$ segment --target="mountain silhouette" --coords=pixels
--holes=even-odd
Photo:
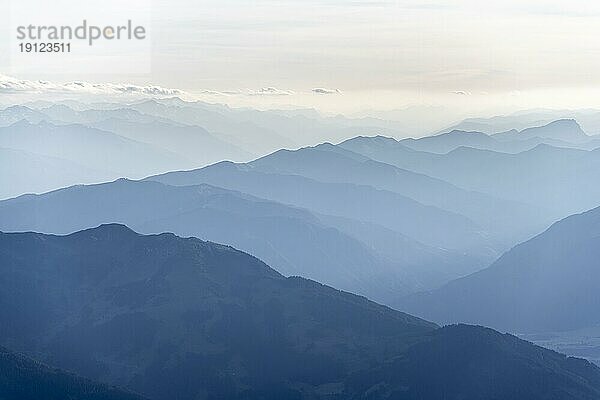
[[[183,124],[200,126],[220,138],[252,154],[264,154],[277,148],[295,146],[295,141],[282,135],[270,127],[264,127],[251,120],[244,118],[234,118],[231,111],[228,107],[201,103],[184,103],[176,105],[162,103],[157,100],[148,100],[140,103],[132,104],[128,107],[144,114],[166,118]]]
[[[46,120],[47,116],[43,113],[23,105],[15,105],[6,108],[0,111],[0,127],[4,127],[12,125],[20,121],[25,120],[32,124],[36,124]]]
[[[529,150],[541,144],[546,144],[558,147],[591,150],[600,147],[600,140],[585,133],[577,121],[570,119],[561,119],[548,123],[535,125],[519,130],[512,128],[508,130],[490,134],[475,130],[466,130],[454,129],[438,134],[415,139],[411,138],[400,140],[402,145],[413,150],[444,154],[460,147],[470,147],[478,149],[510,153],[517,153]]]
[[[410,138],[401,140],[400,144],[414,150],[420,151],[424,151],[443,154],[462,146],[478,148],[492,149],[499,146],[498,141],[490,136],[480,132],[472,131],[452,130],[452,131],[433,136],[429,136],[416,139]],[[351,142],[352,140],[347,141]]]
[[[0,231],[33,231],[64,234],[105,223],[121,222],[143,233],[173,232],[182,236],[193,236],[230,245],[259,257],[286,276],[301,275],[386,302],[397,297],[399,293],[414,292],[420,285],[415,284],[414,264],[400,264],[382,257],[353,236],[324,223],[320,218],[307,210],[204,184],[195,186],[177,187],[150,181],[133,181],[121,179],[114,182],[87,186],[75,186],[37,196],[30,195],[0,202]],[[412,256],[418,258],[428,256],[425,251]],[[432,261],[442,257],[439,253]]]
[[[573,143],[584,142],[590,140],[590,137],[584,132],[579,124],[573,119],[560,119],[542,126],[536,127],[530,127],[518,132],[511,131],[503,133],[498,133],[492,136],[496,139],[504,141],[509,140],[522,140],[536,138],[543,138],[559,140]]]
[[[101,182],[111,178],[112,173],[107,171],[100,171],[87,168],[75,162],[53,157],[48,157],[13,149],[0,148],[0,182],[0,199],[5,199],[26,193],[43,193],[54,189],[79,183],[90,183]]]
[[[504,223],[510,225],[518,220],[518,225],[530,225],[529,234],[539,231],[541,226],[565,217],[571,214],[584,211],[597,206],[600,188],[592,183],[600,180],[600,149],[589,151],[572,148],[562,148],[544,144],[540,144],[529,150],[516,154],[511,154],[468,147],[459,147],[446,154],[434,154],[426,152],[414,151],[391,139],[386,140],[384,147],[381,139],[361,138],[360,143],[351,141],[341,144],[342,147],[349,148],[368,156],[396,166],[438,178],[464,189],[483,193],[498,198],[530,205]],[[498,206],[493,208],[501,212],[503,208]]]
[[[188,161],[182,161],[182,157],[170,152],[108,132],[78,124],[64,125],[57,125],[44,121],[35,125],[23,120],[10,126],[0,128],[0,147],[31,153],[42,156],[58,158],[79,164],[89,169],[113,172],[113,178],[122,176],[135,177],[142,177],[149,174],[175,169],[182,165],[190,165]],[[17,171],[22,166],[14,165]]]
[[[63,400],[67,399],[78,400],[144,400],[142,396],[110,386],[79,377],[71,373],[52,368],[20,354],[12,352],[5,348],[0,347],[0,397],[4,400]]]
[[[586,327],[596,326],[600,321],[597,311],[600,306],[600,297],[597,289],[600,282],[600,271],[597,266],[600,255],[600,207],[584,213],[571,216],[552,225],[548,230],[510,250],[487,269],[457,280],[431,292],[413,296],[402,303],[409,311],[440,322],[463,322],[483,324],[500,329],[515,332],[565,331]]]
[[[382,162],[342,147],[329,144],[324,144],[319,146],[292,151],[283,150],[249,163],[250,166],[263,172],[301,175],[324,182],[339,182],[359,184],[398,193],[422,203],[453,212],[467,217],[479,227],[479,233],[487,238],[485,246],[502,252],[517,242],[524,239],[548,226],[549,222],[533,207],[518,202],[505,200],[502,196],[491,196],[472,189],[466,190],[445,180],[431,177],[426,160],[442,156],[429,153],[417,154],[418,158],[406,157],[407,168],[394,166],[391,161]],[[452,176],[453,171],[450,169],[444,174]],[[423,170],[416,172],[415,165]],[[407,153],[419,153],[409,149]],[[378,144],[382,142],[381,138],[377,138]],[[406,149],[403,145],[398,145],[402,149]],[[418,161],[414,165],[411,160]],[[457,249],[449,246],[446,248]]]
[[[223,160],[246,161],[251,159],[252,155],[232,144],[222,140],[200,127],[194,126],[180,126],[170,123],[160,121],[142,122],[137,122],[113,117],[90,124],[93,127],[118,134],[127,138],[152,145],[180,155],[194,164],[193,166],[202,166]],[[180,168],[185,168],[184,164]]]
[[[465,273],[490,259],[485,256],[468,259],[456,252],[444,249],[482,243],[478,232],[479,228],[465,217],[431,206],[426,206],[398,193],[375,189],[371,186],[348,183],[325,183],[298,175],[289,175],[263,172],[251,165],[223,162],[200,169],[162,174],[147,179],[173,185],[191,185],[205,183],[304,208],[321,215],[320,219],[360,240],[366,240],[373,235],[378,237],[377,243],[383,243],[387,240],[383,236],[393,236],[395,249],[383,250],[388,254],[394,254],[401,264],[424,272],[433,268],[442,276]],[[448,264],[447,260],[456,260],[454,267]],[[428,254],[436,254],[431,259]]]
[[[64,236],[24,233],[0,233],[0,289],[1,313],[0,341],[22,351],[43,355],[42,360],[90,378],[124,386],[156,400],[177,398],[280,399],[360,399],[474,399],[596,399],[600,393],[600,369],[583,360],[569,358],[518,339],[480,327],[460,326],[438,329],[434,324],[303,278],[285,278],[255,258],[230,247],[169,234],[143,236],[121,225],[110,224]]]
[[[577,110],[569,109],[560,110],[548,109],[530,109],[516,112],[509,115],[501,115],[488,118],[468,118],[450,128],[444,129],[438,133],[448,132],[455,129],[460,130],[481,132],[492,135],[513,130],[521,131],[525,129],[538,127],[546,125],[558,120],[569,120],[574,119],[581,125],[583,130],[591,135],[597,135],[600,131],[600,113],[594,109],[581,109]]]

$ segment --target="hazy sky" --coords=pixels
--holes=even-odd
[[[0,73],[23,79],[45,79],[60,82],[75,80],[161,85],[233,103],[262,106],[290,104],[311,105],[328,110],[392,109],[421,104],[431,104],[478,112],[485,110],[492,112],[528,107],[593,107],[600,101],[600,2],[576,0],[564,1],[435,1],[318,1],[152,0],[144,10],[151,14],[151,73],[112,74],[110,65],[101,68],[102,73],[52,74],[24,72],[10,68],[6,56],[0,56]],[[62,8],[77,0],[59,0]],[[125,17],[119,9],[114,9],[115,16]],[[327,90],[314,92],[315,87]]]

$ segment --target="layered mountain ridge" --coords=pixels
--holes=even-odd
[[[600,391],[600,370],[588,362],[559,355],[510,336],[479,327],[457,326],[440,329],[431,323],[305,279],[283,277],[257,259],[226,246],[166,234],[143,236],[121,225],[110,224],[64,236],[23,233],[0,233],[0,293],[2,320],[11,322],[0,329],[0,342],[44,356],[43,360],[93,378],[127,387],[155,399],[178,398],[208,398],[255,399],[273,398],[325,399],[336,398],[411,399],[430,398],[479,399],[483,395],[499,399],[596,399]]]

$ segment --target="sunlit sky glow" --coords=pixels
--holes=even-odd
[[[216,101],[266,108],[276,106],[311,106],[327,111],[352,112],[369,109],[394,109],[414,105],[440,105],[459,113],[471,114],[504,112],[521,108],[544,107],[563,108],[596,107],[600,101],[600,3],[587,1],[435,1],[227,1],[153,0],[152,5],[152,73],[121,75],[111,73],[108,65],[103,74],[29,74],[11,70],[6,57],[0,56],[0,73],[24,79],[44,79],[60,82],[75,80],[127,83],[175,88]],[[313,88],[323,88],[336,93],[318,94]],[[272,93],[260,89],[267,87],[276,88]]]

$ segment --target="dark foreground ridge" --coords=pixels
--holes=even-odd
[[[52,368],[19,354],[14,353],[0,346],[0,399],[5,400],[106,400],[145,400],[142,396],[120,389],[88,380],[67,372]]]
[[[166,234],[146,236],[135,233],[123,225],[110,224],[64,236],[24,233],[0,234],[0,321],[0,344],[35,355],[40,360],[90,378],[128,388],[154,399],[398,399],[597,400],[600,396],[600,369],[587,362],[567,357],[485,328],[461,325],[440,329],[434,324],[300,277],[285,278],[257,259],[227,246]]]

